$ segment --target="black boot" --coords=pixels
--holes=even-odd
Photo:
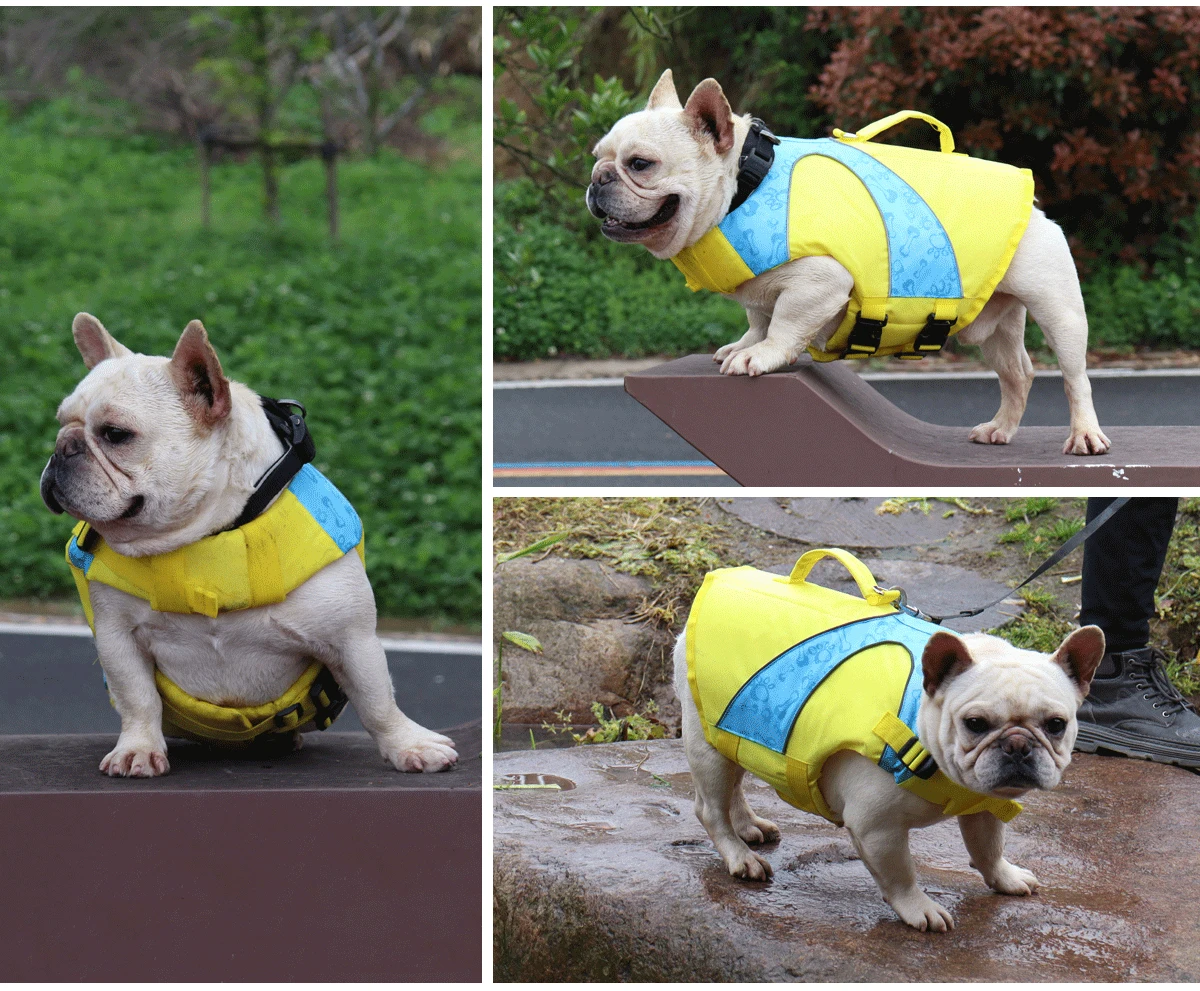
[[[1124,755],[1192,768],[1200,768],[1200,715],[1170,682],[1162,665],[1165,657],[1157,648],[1148,648],[1106,655],[1100,669],[1115,668],[1114,674],[1093,677],[1089,694],[1078,711],[1079,732],[1074,749],[1085,752],[1109,751]]]

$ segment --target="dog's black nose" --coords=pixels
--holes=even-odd
[[[592,216],[602,220],[607,217],[607,213],[598,204],[596,191],[598,187],[594,184],[590,184],[587,188],[585,199],[587,207]]]
[[[40,481],[40,494],[45,505],[56,514],[61,514],[65,511],[53,494],[53,490],[55,479],[55,455],[51,455],[44,469]]]
[[[1034,747],[1033,741],[1026,734],[1013,732],[1001,740],[1000,747],[1005,756],[1015,762],[1024,762],[1032,756]]]

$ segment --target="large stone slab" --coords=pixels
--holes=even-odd
[[[758,528],[808,544],[853,548],[894,548],[925,545],[943,541],[953,530],[962,528],[962,511],[946,518],[947,506],[935,503],[929,514],[913,510],[881,514],[876,511],[884,501],[883,497],[863,498],[799,498],[786,500],[758,497],[717,499],[722,509]]]
[[[680,740],[496,755],[494,775],[536,772],[558,775],[576,786],[566,791],[514,790],[494,794],[495,980],[1122,981],[1192,981],[1200,979],[1200,857],[1200,778],[1180,769],[1109,757],[1077,755],[1058,791],[1033,796],[1008,832],[1009,859],[1035,871],[1044,885],[1040,894],[1023,899],[994,895],[972,869],[953,821],[912,833],[921,886],[955,913],[957,930],[946,934],[922,934],[898,922],[855,854],[845,831],[784,804],[765,785],[747,778],[750,804],[782,827],[783,839],[762,851],[776,870],[772,884],[749,883],[729,877],[692,810],[690,778]]]
[[[497,568],[494,581],[494,629],[497,635],[508,629],[532,634],[541,642],[544,652],[538,656],[506,643],[503,658],[505,722],[538,725],[544,721],[559,722],[556,713],[565,712],[570,720],[591,722],[591,704],[597,702],[624,716],[635,709],[642,693],[658,694],[669,671],[669,633],[632,618],[642,604],[653,595],[653,586],[646,579],[617,572],[598,561],[548,557],[535,561],[520,558]]]

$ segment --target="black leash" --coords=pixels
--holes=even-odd
[[[1105,524],[1129,501],[1131,497],[1121,497],[1116,499],[1083,528],[1071,537],[1044,561],[1038,568],[1016,587],[1007,591],[996,599],[980,607],[945,616],[931,616],[917,610],[918,617],[939,625],[947,618],[973,617],[1002,602],[1014,593],[1036,579],[1062,560]]]
[[[751,118],[750,130],[743,144],[739,159],[739,170],[737,178],[737,191],[731,202],[728,212],[734,212],[758,187],[769,172],[774,160],[774,147],[781,142],[766,126],[764,122],[757,118]]]
[[[267,506],[291,481],[304,465],[311,462],[315,456],[315,443],[307,429],[305,421],[306,409],[299,401],[287,399],[277,400],[262,395],[260,402],[273,430],[283,443],[286,450],[257,481],[253,492],[238,517],[226,530],[237,529],[257,517]]]

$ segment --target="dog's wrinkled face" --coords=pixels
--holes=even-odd
[[[1087,693],[1091,678],[1104,653],[1104,635],[1096,626],[1075,630],[1051,656],[1016,648],[998,638],[980,634],[961,637],[944,630],[935,634],[927,644],[922,661],[926,693],[919,719],[920,738],[944,772],[958,784],[979,793],[1011,799],[1029,790],[1056,788],[1069,761],[1077,733],[1076,710]]]
[[[226,479],[221,469],[224,426],[231,410],[230,385],[199,321],[188,324],[171,359],[134,354],[110,336],[97,319],[80,313],[72,324],[75,341],[90,372],[60,406],[56,415],[61,425],[54,452],[41,476],[41,495],[49,508],[89,522],[116,549],[124,554],[146,538],[176,532],[196,520],[202,505]]]
[[[615,241],[643,243],[656,257],[669,258],[696,241],[722,218],[736,189],[735,119],[719,84],[709,78],[700,83],[683,106],[678,99],[670,70],[665,71],[651,95],[645,110],[621,118],[592,151],[597,160],[585,198],[590,212],[602,222],[602,234]]]

